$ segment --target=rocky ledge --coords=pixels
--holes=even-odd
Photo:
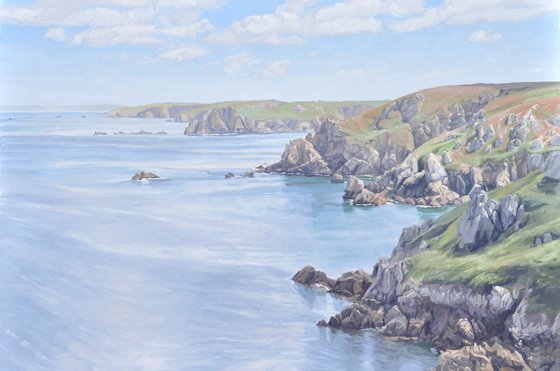
[[[429,344],[440,353],[438,370],[560,370],[560,313],[550,314],[531,306],[538,298],[528,283],[520,281],[506,285],[491,285],[475,288],[459,283],[454,284],[422,282],[411,275],[411,258],[423,251],[431,249],[430,243],[446,231],[429,220],[420,225],[404,228],[391,258],[381,258],[370,273],[362,271],[349,272],[336,279],[329,278],[326,274],[310,266],[305,267],[293,277],[294,281],[307,286],[326,288],[330,292],[349,298],[354,303],[328,319],[320,320],[316,325],[346,331],[375,329],[385,336],[400,340],[412,340]],[[510,234],[524,227],[525,217],[524,206],[519,196],[512,194],[498,200],[491,199],[481,186],[477,184],[471,193],[472,202],[466,210],[457,220],[457,237],[453,252],[463,254],[487,247],[491,243],[504,240]],[[554,241],[555,235],[536,236],[539,243]]]

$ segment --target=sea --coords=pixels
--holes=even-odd
[[[322,291],[306,288],[292,282],[291,277],[305,265],[312,265],[333,277],[358,268],[371,272],[379,257],[390,255],[403,227],[440,215],[442,211],[392,204],[379,207],[353,207],[342,200],[344,185],[330,183],[329,178],[257,174],[253,177],[224,178],[228,171],[240,175],[261,164],[278,161],[287,143],[305,133],[222,136],[183,136],[184,124],[157,119],[117,119],[90,112],[0,112],[0,370],[430,370],[437,364],[437,356],[426,346],[386,339],[373,330],[350,333],[317,327],[316,323],[338,312],[350,303]],[[155,172],[161,179],[137,182],[130,178],[139,171]],[[112,135],[142,131],[166,131],[165,135]],[[96,130],[109,135],[93,135]]]

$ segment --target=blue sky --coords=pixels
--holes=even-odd
[[[137,104],[156,102],[207,102],[238,99],[319,100],[356,100],[393,98],[428,87],[462,83],[560,80],[560,3],[552,0],[271,0],[53,0],[18,1],[3,0],[0,7],[0,104],[44,105]]]

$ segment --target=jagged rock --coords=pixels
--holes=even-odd
[[[536,246],[544,244],[551,242],[560,238],[560,236],[554,233],[548,232],[547,232],[541,236],[536,236],[533,240],[533,245]]]
[[[549,144],[550,147],[560,147],[560,135],[555,135],[550,139]]]
[[[255,172],[254,172],[248,171],[250,172],[245,172],[243,175],[243,177],[253,178],[255,174]]]
[[[444,167],[442,165],[439,156],[432,153],[430,153],[427,158],[425,162],[426,175],[429,181],[433,182],[441,180],[447,177],[447,174]]]
[[[314,285],[321,286],[329,288],[333,287],[335,280],[328,278],[324,272],[317,270],[313,266],[308,265],[303,268],[295,274],[292,278],[292,280],[298,283],[309,286]]]
[[[374,165],[364,160],[355,158],[353,157],[344,163],[337,171],[338,173],[348,175],[352,174],[357,175],[368,175],[375,174],[377,170]]]
[[[494,142],[494,148],[498,148],[501,147],[504,142],[504,139],[502,135],[498,135],[495,141]]]
[[[354,176],[350,176],[347,182],[343,198],[346,199],[354,199],[360,194],[364,191],[365,186],[364,181]]]
[[[362,304],[353,304],[353,305],[345,309],[341,312],[331,317],[328,322],[329,327],[347,330],[356,330],[368,328],[375,328],[383,325],[383,309],[374,310]]]
[[[509,165],[505,162],[499,162],[497,163],[488,163],[484,164],[481,170],[481,174],[485,187],[490,190],[502,187],[510,183],[511,181],[509,169]]]
[[[510,125],[516,124],[518,120],[518,115],[514,113],[511,113],[507,115],[505,122],[505,124],[509,126]]]
[[[511,130],[510,135],[510,139],[507,150],[512,151],[523,144],[526,140],[530,131],[525,123],[519,123]]]
[[[475,125],[475,131],[467,140],[465,147],[465,149],[467,153],[471,153],[476,151],[480,149],[484,146],[485,141],[483,137],[483,126],[480,122]]]
[[[543,167],[543,171],[547,177],[551,178],[555,180],[560,180],[560,151],[556,151],[549,153],[546,159]]]
[[[302,138],[297,139],[293,140],[287,145],[280,162],[269,166],[265,168],[265,172],[280,172],[288,174],[313,175],[331,175],[331,170],[323,158],[315,149],[312,143]]]
[[[441,158],[443,166],[444,165],[449,165],[449,164],[453,163],[453,159],[451,157],[449,152],[448,151],[444,151],[442,154]]]
[[[373,281],[373,277],[360,269],[353,272],[347,272],[335,280],[333,287],[331,288],[331,292],[344,296],[349,297],[362,297],[365,293]]]
[[[380,206],[385,204],[389,201],[387,198],[380,194],[373,193],[367,189],[365,189],[353,200],[353,204],[358,205],[367,205]]]
[[[156,179],[160,178],[159,176],[154,173],[141,171],[141,172],[136,173],[131,179],[131,180],[136,181],[140,181],[146,179]]]
[[[450,189],[462,196],[468,195],[474,186],[479,183],[483,182],[482,173],[478,168],[465,165],[462,164],[458,169],[451,169],[447,170],[449,178],[449,182],[448,184]]]
[[[403,229],[399,238],[397,245],[393,250],[391,258],[393,260],[400,260],[407,256],[411,255],[421,247],[419,246],[423,243],[428,244],[424,241],[421,241],[417,239],[420,235],[426,231],[433,225],[433,221],[430,219],[418,225],[414,225],[404,228]],[[423,249],[427,248],[423,245]]]
[[[458,249],[463,250],[474,251],[495,240],[498,236],[512,227],[518,228],[524,212],[524,206],[520,205],[519,198],[514,195],[505,196],[502,202],[489,199],[487,194],[480,185],[476,185],[470,193],[471,203],[464,216],[460,220],[458,226],[459,242]]]
[[[333,183],[344,183],[344,177],[340,174],[336,174],[332,175],[330,180],[332,184]]]
[[[383,330],[383,334],[389,336],[403,336],[407,334],[408,322],[407,317],[402,313],[397,305],[393,305],[385,316],[384,321],[386,324]]]
[[[478,371],[489,370],[515,370],[530,371],[531,369],[527,364],[521,354],[517,351],[507,349],[501,345],[497,339],[493,339],[479,344],[475,344],[467,346],[454,350],[448,350],[440,354],[439,359],[439,363],[435,370],[440,371],[467,370]]]
[[[532,150],[540,150],[544,148],[544,142],[542,137],[540,137],[533,140],[529,143],[529,148]]]
[[[226,178],[234,178],[237,176],[234,173],[230,172],[229,172],[223,177]]]
[[[499,219],[501,223],[501,230],[504,231],[515,225],[519,218],[519,198],[515,195],[508,194],[501,200],[499,208]]]
[[[383,302],[392,302],[405,291],[405,284],[404,280],[408,272],[408,262],[405,260],[394,262],[390,262],[384,258],[380,258],[379,262],[375,265],[373,274],[375,278],[373,283],[366,292],[364,296],[364,300],[375,300]]]

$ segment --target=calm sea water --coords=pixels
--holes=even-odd
[[[360,267],[370,271],[379,256],[389,255],[402,228],[436,213],[393,204],[377,208],[357,208],[343,204],[341,197],[344,185],[329,183],[328,179],[259,174],[254,178],[223,179],[227,171],[241,173],[258,164],[277,160],[289,140],[302,134],[255,135],[219,137],[185,137],[181,125],[160,120],[115,120],[96,114],[60,113],[0,113],[0,352],[0,369],[97,369],[120,370],[136,369],[321,370],[423,370],[433,368],[437,359],[427,348],[386,340],[371,330],[351,335],[314,326],[316,322],[341,310],[347,303],[322,292],[303,288],[290,281],[291,276],[304,265],[311,264],[334,276]],[[171,133],[163,136],[93,136],[93,131],[137,131],[141,129]],[[128,180],[138,170],[155,171],[162,180],[136,183]]]

